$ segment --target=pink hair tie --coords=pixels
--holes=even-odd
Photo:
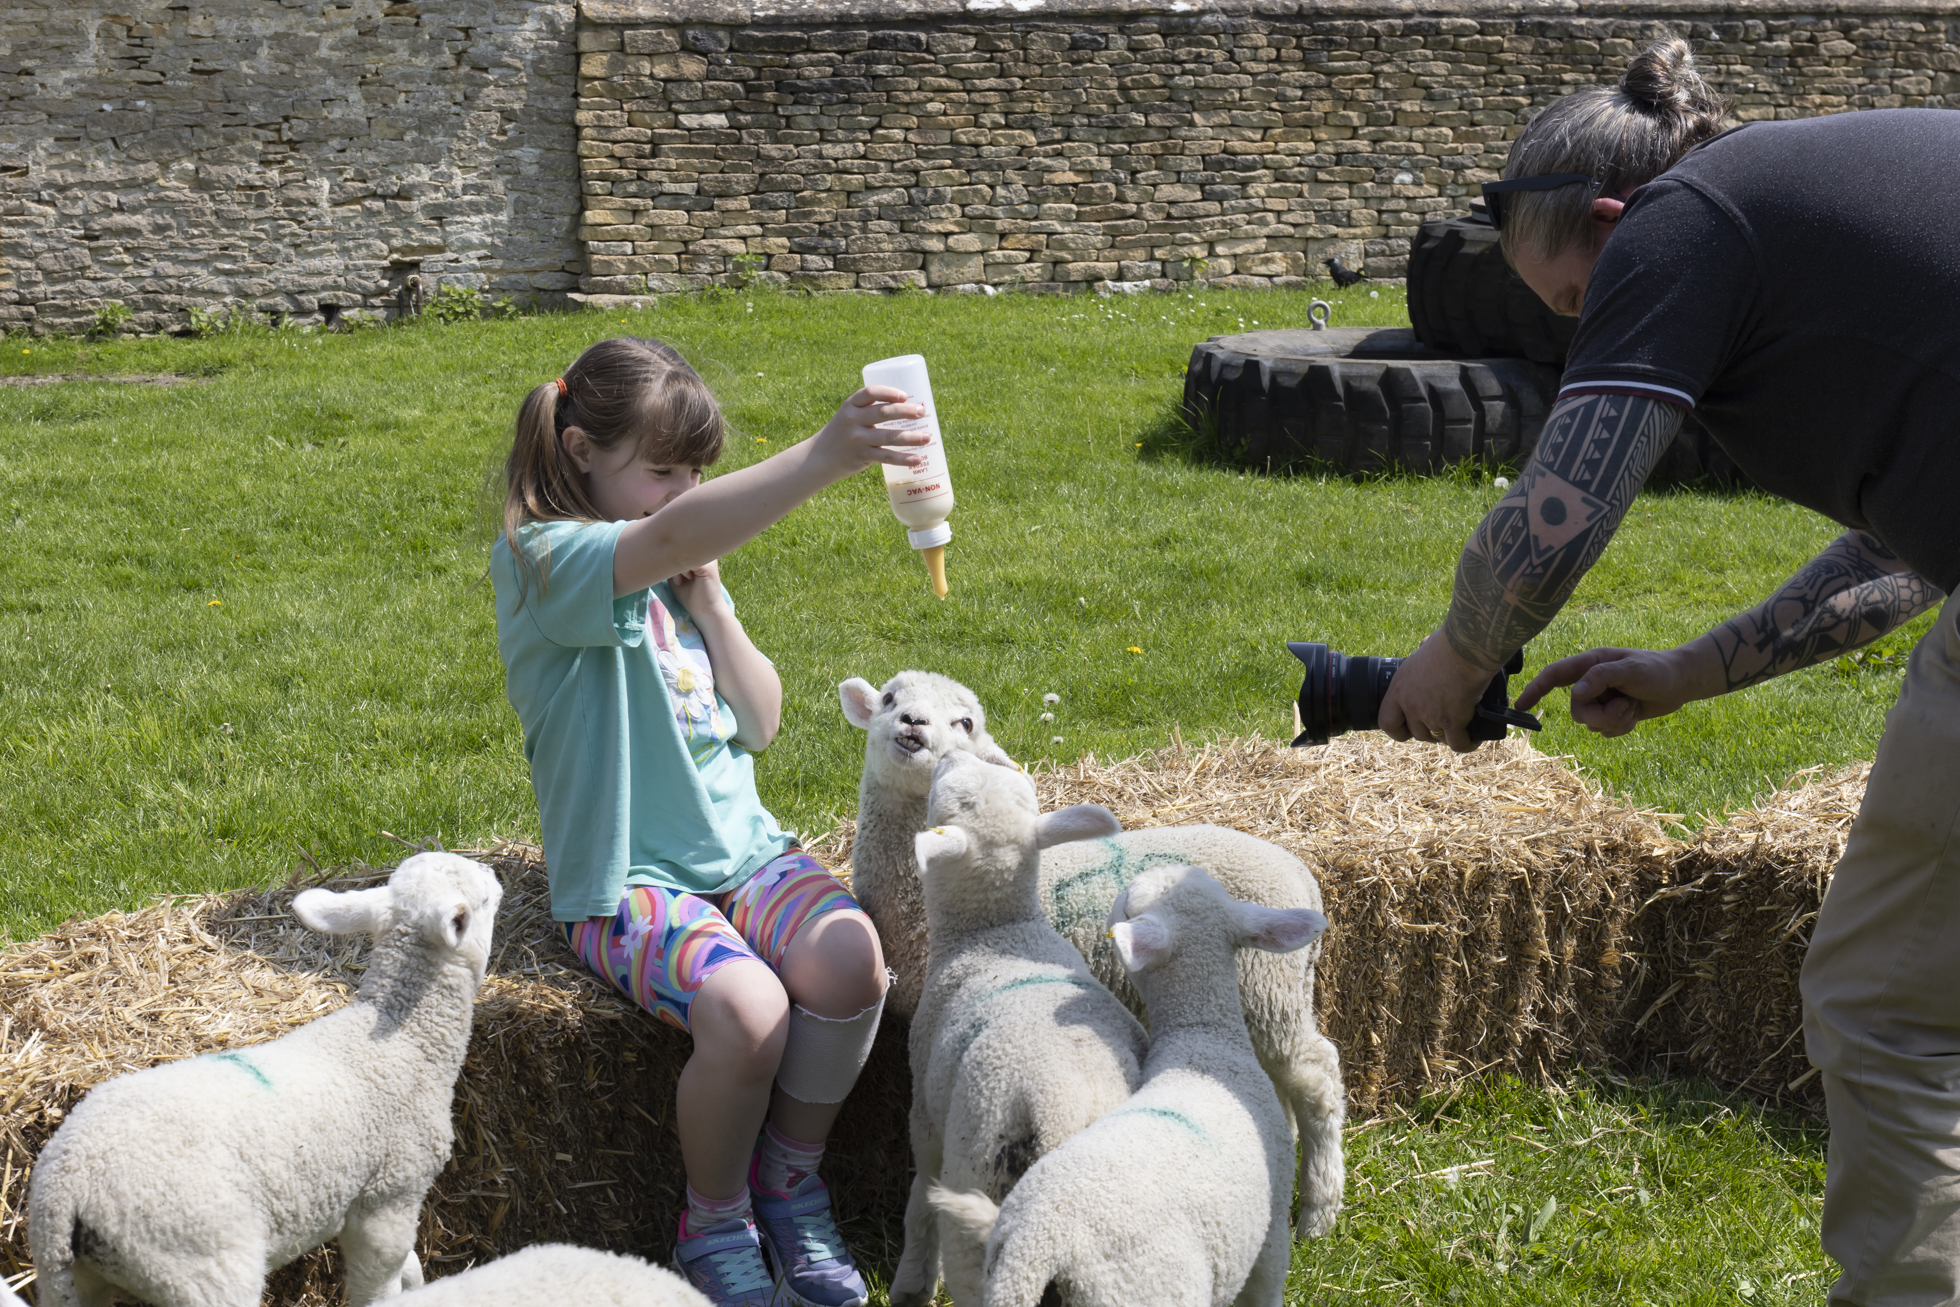
[[[555,384],[562,398],[569,398],[569,389],[565,380],[561,377],[555,380]]]

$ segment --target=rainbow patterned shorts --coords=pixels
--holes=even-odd
[[[846,888],[814,858],[794,849],[770,861],[734,891],[710,897],[652,886],[630,886],[614,915],[565,924],[568,941],[581,960],[646,1011],[669,1024],[685,1030],[693,997],[711,974],[732,961],[756,959],[779,971],[791,940],[810,921],[828,912],[859,907]]]

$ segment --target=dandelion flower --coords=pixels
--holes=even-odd
[[[757,438],[754,443],[766,444],[770,442],[765,438]]]
[[[1054,721],[1054,713],[1050,712],[1045,712],[1040,715],[1039,721],[1048,722]]]
[[[1370,290],[1370,299],[1379,299],[1380,295],[1379,291]]]
[[[1128,646],[1126,651],[1131,653],[1140,655],[1144,651],[1138,646]]]
[[[1059,703],[1060,697],[1058,693],[1050,692],[1043,695],[1043,703],[1047,705],[1053,705]]]
[[[1508,489],[1511,483],[1508,478],[1500,476],[1493,479],[1493,485],[1499,489]]]
[[[1078,597],[1078,605],[1086,607],[1087,602],[1086,597]]]
[[[212,600],[207,603],[207,606],[222,606],[222,600]]]
[[[1064,737],[1056,736],[1051,738],[1051,744],[1056,745],[1060,745],[1064,743]]]

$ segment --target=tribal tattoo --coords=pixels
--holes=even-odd
[[[1763,604],[1707,633],[1722,660],[1727,690],[1734,690],[1834,657],[1868,643],[1941,602],[1943,593],[1911,571],[1877,536],[1855,529],[1836,539]]]
[[[1444,633],[1459,656],[1476,665],[1494,669],[1549,623],[1605,548],[1645,479],[1673,439],[1683,419],[1680,407],[1658,401],[1619,395],[1587,395],[1559,402],[1548,418],[1536,452],[1510,493],[1491,510],[1468,542],[1460,560]]]

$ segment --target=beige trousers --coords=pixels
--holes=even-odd
[[[1890,712],[1861,808],[1819,915],[1802,973],[1806,1050],[1822,1073],[1830,1124],[1822,1244],[1843,1269],[1828,1301],[1867,1307],[1960,1303],[1960,626],[1960,602],[1950,603],[1911,655],[1901,697]]]

